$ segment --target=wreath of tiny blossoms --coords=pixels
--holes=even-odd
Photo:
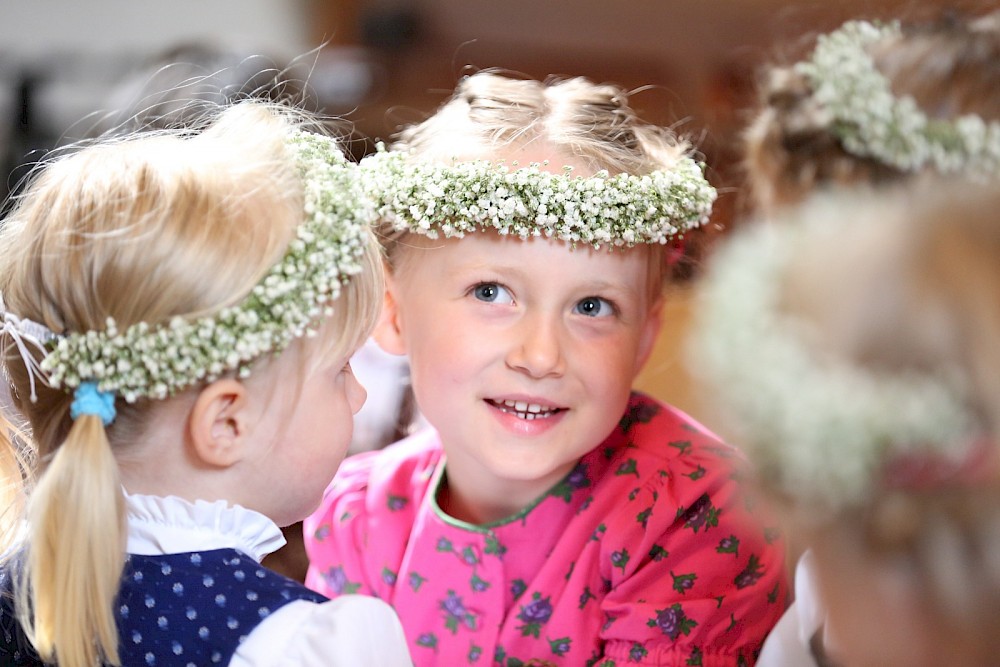
[[[900,37],[902,33],[898,22],[877,25],[862,21],[852,21],[833,32],[819,37],[811,58],[794,66],[810,81],[816,99],[832,116],[834,133],[839,137],[845,150],[857,156],[873,158],[902,171],[917,171],[931,165],[940,173],[968,172],[972,174],[987,175],[1000,173],[1000,122],[985,122],[979,115],[969,114],[950,120],[928,119],[911,96],[894,96],[890,82],[877,69],[867,47],[880,41]]]
[[[737,233],[718,248],[704,280],[690,350],[699,372],[766,485],[794,498],[812,519],[863,501],[874,487],[889,459],[912,452],[938,454],[951,461],[961,461],[973,421],[955,388],[921,373],[874,373],[844,358],[832,358],[809,343],[810,324],[780,309],[782,275],[807,236],[819,234],[831,244],[840,242],[844,224],[842,206],[815,201],[799,219],[754,226]]]
[[[248,363],[264,354],[283,350],[292,340],[307,335],[316,321],[332,312],[331,304],[339,295],[342,284],[361,271],[361,261],[373,216],[360,191],[356,166],[346,161],[333,139],[292,129],[287,142],[294,152],[303,183],[305,218],[283,257],[239,304],[223,309],[214,315],[192,320],[178,317],[161,326],[141,322],[120,331],[112,318],[107,319],[106,330],[60,335],[40,365],[50,386],[74,389],[84,382],[95,381],[100,391],[116,393],[130,403],[141,397],[161,399],[197,382],[214,380],[226,372],[238,369],[241,377],[249,375]]]
[[[717,193],[704,177],[702,165],[689,158],[682,158],[674,168],[641,175],[618,174],[611,176],[605,170],[589,178],[572,176],[568,166],[562,174],[542,171],[537,163],[521,168],[484,160],[456,161],[450,165],[417,161],[404,152],[390,151],[380,144],[376,152],[362,159],[360,167],[368,194],[377,204],[379,216],[398,230],[429,236],[461,237],[470,232],[489,229],[526,239],[530,237],[552,237],[574,244],[581,242],[595,246],[631,246],[638,243],[666,243],[707,222]]]

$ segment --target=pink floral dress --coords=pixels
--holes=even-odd
[[[787,604],[782,544],[775,528],[751,515],[752,504],[740,486],[745,464],[741,455],[678,411],[636,393],[618,427],[603,444],[586,455],[563,481],[519,514],[492,525],[470,525],[448,517],[437,506],[435,495],[446,466],[437,433],[428,430],[381,451],[362,454],[343,463],[320,508],[305,523],[306,546],[311,562],[306,584],[329,596],[351,593],[372,594],[390,603],[400,615],[416,665],[511,667],[534,665],[610,666],[639,665],[750,665]]]

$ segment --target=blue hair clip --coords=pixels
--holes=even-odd
[[[100,391],[96,382],[83,382],[76,388],[70,410],[71,416],[74,420],[83,415],[92,415],[99,416],[106,427],[114,421],[116,414],[114,406],[115,397],[113,392]]]

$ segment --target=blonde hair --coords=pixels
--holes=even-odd
[[[967,388],[966,403],[981,425],[983,458],[970,480],[961,474],[937,481],[886,478],[869,503],[843,512],[818,528],[805,524],[806,541],[816,554],[819,576],[830,610],[831,628],[841,621],[861,623],[855,597],[870,582],[881,581],[897,604],[907,607],[920,625],[919,637],[929,636],[921,664],[991,664],[1000,652],[1000,488],[1000,232],[1000,189],[969,184],[915,181],[900,191],[884,192],[871,208],[843,209],[854,223],[841,236],[843,247],[818,249],[794,264],[780,277],[787,313],[813,320],[825,334],[825,351],[847,356],[874,372],[918,371]],[[836,636],[854,649],[879,649],[880,664],[915,664],[890,660],[888,631],[879,619],[868,617],[879,636]],[[900,638],[896,646],[902,652],[914,638]],[[845,258],[843,251],[863,245],[868,247]],[[883,219],[887,200],[895,214]],[[973,443],[955,443],[975,451]]]
[[[872,158],[858,157],[846,152],[833,130],[831,118],[814,96],[806,77],[792,66],[774,65],[764,72],[759,88],[759,103],[744,134],[745,165],[752,204],[767,209],[799,201],[815,189],[854,183],[890,183],[905,178],[908,174]],[[988,121],[1000,119],[1000,11],[973,21],[951,17],[931,23],[907,25],[899,39],[884,39],[869,50],[879,71],[888,78],[896,95],[910,95],[931,119],[950,119],[967,114],[976,114]]]
[[[449,100],[423,122],[405,128],[398,135],[392,148],[411,152],[418,160],[444,162],[453,160],[495,159],[497,154],[525,146],[533,141],[543,141],[570,159],[581,160],[593,170],[640,175],[673,167],[692,150],[689,144],[669,129],[643,122],[629,105],[627,92],[613,84],[598,84],[581,77],[564,79],[550,78],[544,81],[515,78],[493,71],[481,71],[462,78]],[[380,231],[391,262],[395,255],[400,235],[387,226]]]
[[[303,218],[303,189],[294,159],[285,142],[289,128],[306,124],[310,119],[283,106],[247,101],[220,110],[202,131],[161,132],[96,142],[49,163],[20,198],[0,233],[0,291],[10,312],[43,324],[56,333],[101,330],[110,316],[123,328],[136,323],[162,324],[174,317],[196,318],[239,302],[279,259]],[[29,500],[26,551],[18,589],[18,615],[42,658],[65,667],[92,666],[97,660],[118,664],[117,635],[113,605],[124,563],[126,538],[123,495],[115,453],[140,440],[153,401],[117,402],[118,418],[106,428],[98,416],[69,417],[71,394],[36,384],[37,401],[28,401],[29,379],[21,357],[7,346],[5,360],[14,401],[26,417],[42,468]],[[371,236],[363,272],[344,286],[331,318],[321,326],[319,354],[348,354],[369,335],[381,301],[381,267],[378,247]]]

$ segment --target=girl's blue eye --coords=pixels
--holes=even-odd
[[[587,297],[578,302],[575,307],[575,311],[580,314],[590,317],[607,317],[614,314],[614,306],[607,300],[597,297]]]
[[[476,299],[485,302],[507,304],[513,303],[513,297],[507,289],[495,283],[483,283],[476,285],[473,289],[473,293]]]

